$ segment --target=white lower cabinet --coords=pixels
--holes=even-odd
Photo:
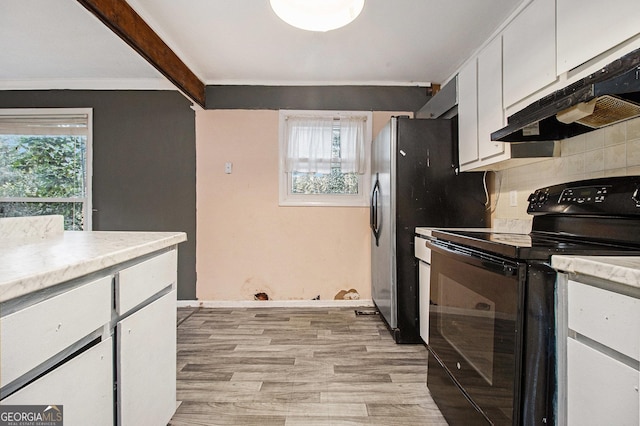
[[[118,410],[119,424],[125,426],[167,424],[176,410],[176,314],[176,290],[174,290],[136,312],[118,322],[116,328],[118,353],[117,357],[118,393]]]
[[[614,424],[618,426],[636,426],[640,424],[639,414],[640,410],[638,390],[640,376],[638,371],[627,365],[595,349],[573,339],[568,339],[567,346],[568,367],[567,372],[567,424],[579,426]]]
[[[431,250],[426,245],[427,239],[416,236],[414,239],[414,254],[418,262],[418,278],[419,308],[419,318],[420,336],[423,341],[428,344],[429,328],[430,277]]]
[[[6,398],[2,400],[2,405],[53,405],[62,406],[63,421],[65,426],[105,425],[113,426],[114,422],[113,397],[113,352],[112,339],[108,338],[78,355],[62,365]]]
[[[418,261],[419,277],[419,315],[420,335],[423,341],[428,344],[429,340],[428,338],[429,328],[429,311],[430,289],[430,265],[422,261]]]
[[[568,280],[566,293],[567,307],[567,322],[564,334],[560,331],[566,346],[566,398],[566,423],[570,426],[582,426],[612,424],[619,426],[636,426],[640,424],[640,373],[639,369],[640,353],[640,298],[610,290],[615,287],[607,282],[584,283],[576,280]],[[558,365],[563,366],[564,361],[561,357]],[[562,373],[559,381],[563,383]],[[560,395],[564,394],[561,387]]]
[[[169,286],[176,283],[177,279],[177,250],[171,250],[151,258],[119,271],[116,287],[116,310],[117,314],[124,314],[143,302],[150,297],[162,291]]]
[[[176,408],[176,291],[177,251],[173,249],[138,261],[134,259],[124,265],[118,265],[104,272],[104,277],[76,283],[61,283],[67,290],[36,303],[31,300],[16,301],[13,310],[0,318],[0,387],[1,405],[62,405],[64,426],[87,425],[152,426],[168,424]],[[113,288],[114,274],[119,278]]]
[[[111,276],[106,276],[22,309],[0,318],[1,343],[0,348],[0,386],[4,386],[13,381],[103,326],[111,320]]]

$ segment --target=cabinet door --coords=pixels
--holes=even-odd
[[[53,405],[62,406],[63,421],[66,426],[100,425],[113,426],[113,355],[112,339],[108,338],[40,378],[17,392],[2,400],[2,405]]]
[[[430,265],[424,262],[420,261],[418,262],[419,268],[419,309],[420,335],[423,341],[428,344],[429,322],[429,311],[430,289]]]
[[[534,0],[510,23],[503,33],[503,59],[504,79],[503,92],[504,106],[508,107],[516,102],[521,100],[555,81],[557,76],[556,67],[556,29],[555,0]]]
[[[122,426],[145,425],[159,425],[168,423],[176,409],[176,291],[174,290],[117,323],[118,371],[118,417]]]
[[[578,0],[557,0],[557,51],[558,73],[566,72],[578,66],[639,33],[640,29],[640,0],[611,0],[607,2],[602,2]]]
[[[478,111],[477,90],[478,86],[477,75],[477,60],[474,58],[461,69],[458,75],[459,100],[458,111],[459,141],[459,159],[460,165],[468,164],[479,160],[478,149]]]
[[[505,153],[505,143],[491,141],[490,134],[504,126],[504,111],[502,103],[502,41],[499,35],[478,55],[478,149],[479,155],[482,160]]]
[[[573,339],[569,338],[567,344],[567,404],[568,425],[600,425],[615,424],[619,426],[636,426],[640,424],[638,390],[640,376],[638,371],[608,356]]]

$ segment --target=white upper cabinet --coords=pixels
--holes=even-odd
[[[478,114],[477,91],[478,87],[477,74],[477,59],[475,58],[465,65],[460,71],[458,75],[458,94],[459,98],[458,113],[459,139],[459,162],[461,166],[474,162],[479,160],[478,145]]]
[[[558,73],[563,73],[576,67],[636,35],[640,32],[640,0],[611,0],[607,2],[576,0],[557,0],[557,63]]]
[[[498,36],[482,50],[478,56],[466,64],[460,71],[458,75],[459,93],[458,118],[459,130],[459,157],[460,167],[462,171],[491,164],[506,159],[510,154],[510,147],[504,143],[491,141],[491,133],[503,127],[505,123],[504,116],[502,84],[502,38]]]
[[[556,0],[534,0],[503,30],[504,106],[508,107],[518,101],[554,82],[557,76],[556,67]],[[559,4],[564,0],[558,0]]]
[[[459,161],[461,171],[473,170],[504,169],[517,162],[522,164],[536,159],[512,157],[511,144],[491,141],[490,134],[506,126],[508,116],[578,78],[589,70],[581,67],[580,72],[566,72],[586,62],[593,68],[595,58],[601,55],[618,56],[622,50],[629,49],[640,44],[640,0],[613,0],[609,3],[580,0],[532,0],[522,4],[520,10],[487,42],[479,53],[468,60],[458,74]]]
[[[480,159],[482,160],[505,153],[505,144],[501,142],[491,141],[491,133],[504,126],[504,111],[502,101],[503,97],[502,78],[502,40],[499,35],[478,55],[478,148]]]

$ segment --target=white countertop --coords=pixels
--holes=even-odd
[[[575,256],[553,255],[551,264],[553,268],[562,272],[573,273],[594,277],[634,287],[640,288],[640,257],[608,256]]]
[[[512,219],[494,218],[491,228],[483,227],[448,228],[438,227],[415,227],[415,233],[427,237],[431,237],[433,230],[456,231],[496,232],[505,233],[510,233],[527,234],[531,231],[532,221],[523,219]]]
[[[4,301],[55,285],[177,244],[186,240],[186,234],[182,232],[141,232],[67,231],[45,237],[9,238],[0,239],[0,302]]]
[[[453,228],[431,227],[415,227],[415,233],[419,235],[427,237],[431,237],[434,230],[449,231],[474,231],[478,232],[491,231],[494,229],[490,228]]]

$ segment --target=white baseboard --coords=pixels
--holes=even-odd
[[[273,307],[362,307],[374,307],[372,299],[360,299],[358,300],[272,300],[262,301],[258,300],[224,301],[213,300],[211,301],[187,300],[177,300],[177,307],[192,307],[215,308],[258,308],[262,307],[266,308]]]

